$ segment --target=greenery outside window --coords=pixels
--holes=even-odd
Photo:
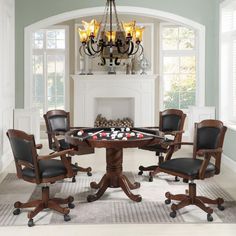
[[[32,61],[33,66],[32,71],[33,76],[32,87],[33,90],[32,93],[33,106],[39,108],[41,118],[45,112],[52,109],[66,109],[66,82],[68,79],[67,58],[66,41],[67,36],[65,28],[51,28],[49,29],[43,29],[33,33],[32,47],[33,49]]]
[[[196,35],[195,31],[189,28],[181,26],[165,24],[161,24],[160,51],[160,74],[161,80],[160,85],[162,86],[161,103],[161,108],[164,109],[174,108],[179,109],[188,109],[188,106],[195,105],[196,103],[196,45]]]

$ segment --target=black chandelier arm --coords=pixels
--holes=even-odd
[[[99,65],[104,66],[106,65],[106,59],[103,57],[101,57],[101,64]]]
[[[120,59],[116,58],[115,57],[115,62],[114,60],[115,65],[119,66],[120,64],[120,62],[118,60]]]
[[[140,51],[139,56],[143,54],[143,46],[141,44],[137,44],[137,49],[133,52],[134,51],[130,51],[129,55],[128,53],[129,56],[134,55],[138,52],[141,47],[141,53]]]
[[[100,53],[103,49],[103,44],[99,45],[98,43],[97,46],[98,48],[99,46],[101,47],[97,49],[99,50],[94,49],[93,44],[93,42],[89,41],[87,44],[87,46],[92,53],[94,55]]]

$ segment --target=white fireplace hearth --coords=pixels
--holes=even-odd
[[[158,77],[155,75],[130,75],[119,74],[115,75],[72,75],[74,82],[74,126],[85,126],[92,127],[94,126],[94,122],[98,114],[101,114],[108,119],[114,119],[128,117],[132,119],[136,127],[141,126],[154,126],[155,116],[154,112],[155,108],[155,81]]]

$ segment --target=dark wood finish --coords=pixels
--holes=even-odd
[[[22,131],[10,129],[7,133],[12,149],[14,157],[16,168],[18,178],[22,179],[25,181],[37,184],[38,185],[44,183],[53,183],[59,180],[66,178],[70,178],[77,174],[77,170],[72,169],[71,163],[71,159],[69,155],[73,152],[73,148],[48,155],[38,155],[36,150],[39,145],[35,144],[34,135],[29,135]],[[30,208],[34,207],[34,209],[28,213],[29,222],[28,225],[33,227],[33,217],[37,215],[41,211],[46,208],[52,209],[64,214],[64,218],[66,221],[70,219],[68,215],[70,211],[68,207],[61,207],[60,204],[68,204],[68,206],[72,206],[73,198],[74,197],[70,196],[65,199],[59,198],[49,198],[49,186],[46,187],[42,187],[42,199],[28,202],[27,203],[15,202],[14,207],[17,208],[13,213],[16,215],[20,213],[20,208]],[[59,175],[48,178],[43,178],[40,173],[40,169],[39,162],[42,160],[48,160],[60,157],[61,161],[66,169],[66,173],[62,175]],[[31,154],[32,163],[25,161],[19,160],[17,150],[13,140],[21,140],[30,144],[31,145],[27,153]],[[24,168],[28,168],[34,170],[35,177],[26,177],[23,172]]]
[[[185,180],[190,181],[189,185],[189,189],[186,194],[176,194],[174,195],[168,192],[164,195],[167,197],[166,203],[168,204],[172,200],[181,201],[177,204],[172,204],[171,209],[173,210],[170,214],[171,218],[176,216],[176,211],[186,206],[191,205],[195,205],[200,208],[208,214],[207,217],[208,221],[212,221],[213,219],[211,215],[213,213],[213,209],[205,205],[205,203],[210,204],[216,204],[220,210],[224,210],[224,207],[222,205],[225,201],[221,198],[211,199],[204,196],[197,196],[196,191],[196,185],[194,182],[195,179],[199,179],[203,180],[207,178],[211,177],[220,173],[220,169],[222,149],[225,133],[227,129],[220,120],[204,120],[199,123],[195,123],[194,142],[192,143],[187,142],[183,143],[172,143],[166,157],[168,162],[174,152],[175,145],[193,145],[193,153],[192,158],[195,159],[199,156],[204,157],[201,167],[199,168],[198,175],[193,177],[193,176],[181,173],[181,166],[178,171],[174,171],[158,167],[159,172],[165,172],[165,173],[183,178]],[[202,128],[206,128],[208,127],[219,128],[219,134],[218,134],[216,147],[213,149],[199,149],[197,139],[198,141],[198,130]],[[215,172],[206,173],[206,169],[212,158],[213,158],[215,167]]]
[[[72,127],[70,124],[70,113],[63,110],[51,110],[44,114],[44,115],[47,131],[49,146],[50,149],[58,152],[65,149],[64,147],[61,147],[58,137],[64,136],[66,132],[73,129],[78,129],[82,127]],[[50,119],[52,119],[55,117],[60,117],[65,119],[66,123],[66,127],[61,127],[65,130],[54,130],[51,124]],[[84,147],[77,150],[76,154],[79,155],[94,153],[94,149],[90,147]],[[80,166],[78,166],[78,171],[81,172],[86,172],[90,177],[91,175],[92,168],[90,167],[85,168]],[[75,178],[73,178],[73,181],[75,181]],[[71,154],[74,155],[74,154],[75,153]]]
[[[148,127],[151,128],[155,128],[162,132],[164,136],[165,135],[170,135],[173,137],[173,141],[168,140],[168,141],[162,143],[162,144],[159,148],[155,148],[148,146],[142,148],[140,148],[146,150],[153,151],[155,152],[157,157],[158,157],[158,163],[159,164],[146,167],[142,166],[139,166],[139,172],[140,176],[144,171],[149,171],[149,179],[150,183],[152,181],[154,176],[159,173],[158,165],[164,161],[165,159],[163,155],[163,153],[167,153],[169,149],[169,145],[173,143],[181,142],[184,131],[183,129],[186,116],[187,115],[183,113],[183,111],[176,109],[166,109],[168,110],[161,111],[159,114],[159,127]],[[172,130],[167,131],[164,129],[163,118],[163,117],[168,116],[173,116],[171,115],[179,117],[179,123],[178,130]],[[174,151],[180,150],[181,146],[182,145],[176,145]]]
[[[139,195],[135,195],[129,190],[135,189],[140,187],[140,183],[136,182],[132,184],[129,180],[124,174],[122,169],[123,165],[123,148],[130,148],[141,147],[146,145],[155,144],[162,142],[164,140],[160,137],[156,136],[144,136],[142,139],[134,138],[126,140],[114,140],[100,139],[94,140],[91,138],[87,138],[83,142],[81,138],[76,137],[77,131],[71,131],[66,133],[66,141],[73,145],[75,149],[81,146],[87,145],[94,148],[106,148],[106,174],[102,178],[99,183],[91,182],[90,186],[93,188],[98,189],[97,193],[93,195],[89,195],[86,201],[91,202],[97,200],[103,195],[107,188],[121,188],[130,199],[139,203],[143,198]],[[99,129],[90,129],[89,132],[95,132]],[[83,131],[87,132],[86,130]]]

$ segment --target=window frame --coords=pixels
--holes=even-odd
[[[205,77],[201,75],[205,72],[205,66],[202,66],[205,64],[205,60],[203,60],[203,54],[205,57],[205,51],[201,56],[199,49],[200,49],[199,45],[201,40],[199,36],[198,30],[197,30],[193,28],[195,32],[195,49],[193,50],[163,50],[162,47],[162,32],[163,28],[168,26],[181,27],[185,27],[190,28],[189,26],[185,26],[180,24],[176,24],[163,22],[164,23],[160,23],[160,28],[159,33],[160,31],[159,40],[159,47],[160,51],[159,56],[159,85],[160,83],[159,89],[160,97],[159,95],[160,101],[160,110],[164,110],[164,78],[163,67],[164,65],[163,60],[164,56],[174,56],[178,57],[183,56],[195,56],[196,66],[196,83],[195,100],[195,104],[191,105],[192,106],[204,106],[205,102]],[[188,109],[180,109],[183,110],[187,114],[189,109]]]
[[[30,65],[29,68],[30,72],[29,89],[25,90],[25,96],[29,98],[30,97],[28,105],[29,107],[33,107],[33,92],[32,94],[33,88],[33,56],[36,55],[42,55],[43,59],[46,64],[43,65],[44,69],[44,75],[47,74],[47,56],[50,55],[64,55],[65,57],[65,86],[64,90],[65,106],[65,110],[69,110],[70,99],[69,92],[70,83],[69,78],[69,26],[67,25],[58,25],[54,26],[46,27],[39,29],[31,33],[30,41],[29,43],[31,51]],[[61,29],[65,30],[65,49],[51,49],[47,49],[45,44],[43,49],[34,49],[33,46],[33,34],[38,31],[43,31],[44,33],[44,38],[43,40],[46,45],[47,41],[46,38],[46,33],[44,32],[51,29]],[[47,91],[44,96],[44,102],[43,107],[44,111],[47,111],[48,106],[47,99]],[[46,92],[47,88],[47,87],[44,78],[44,88]],[[40,117],[40,121],[43,122],[43,117]],[[45,53],[49,50],[50,54]],[[42,50],[43,54],[39,52]]]
[[[225,0],[220,4],[219,13],[220,18],[219,25],[219,116],[222,121],[229,127],[234,130],[236,130],[236,116],[233,116],[233,110],[226,106],[225,104],[229,104],[229,106],[233,106],[233,88],[230,92],[228,89],[229,87],[233,87],[234,79],[236,80],[236,75],[233,79],[233,72],[235,68],[233,68],[233,53],[231,53],[233,50],[233,41],[236,40],[236,29],[232,29],[231,31],[223,31],[222,25],[223,9],[230,7],[236,11],[236,2],[232,0]],[[227,74],[223,72],[223,59],[222,48],[225,43],[228,48],[227,52],[224,59],[228,59]],[[235,61],[235,66],[236,68],[236,59]]]

